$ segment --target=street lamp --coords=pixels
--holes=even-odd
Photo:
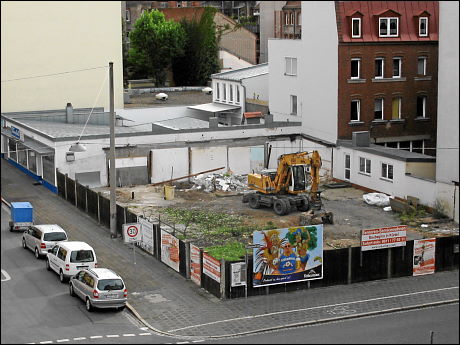
[[[78,142],[73,144],[72,144],[70,148],[69,147],[69,151],[74,152],[82,152],[86,151],[86,147]]]
[[[114,102],[114,96],[113,73],[113,62],[109,62],[109,74],[110,116],[110,154],[109,167],[110,199],[110,226],[111,238],[117,238],[116,223],[116,178],[115,155],[115,125]]]

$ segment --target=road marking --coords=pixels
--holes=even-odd
[[[73,340],[84,340],[87,338],[85,337],[76,337],[78,338],[73,338]]]
[[[103,338],[103,336],[90,336],[90,339],[96,339]]]
[[[139,336],[145,336],[150,335],[153,333],[139,333]]]
[[[46,344],[53,343],[53,341],[44,341],[40,342],[40,344]]]
[[[182,342],[176,342],[176,344],[188,344],[189,342],[190,341],[186,341]]]
[[[55,341],[59,343],[62,342],[67,342],[70,340],[68,339],[59,339],[61,340],[57,340]]]
[[[137,336],[135,334],[123,334],[124,337],[130,337]]]
[[[142,327],[138,329],[145,331],[148,330],[148,327]]]
[[[166,332],[170,333],[179,331],[187,329],[195,328],[234,321],[249,319],[253,319],[270,316],[292,313],[326,308],[332,308],[340,306],[344,306],[352,304],[363,303],[394,298],[409,296],[428,293],[433,292],[437,292],[445,290],[460,289],[456,285],[455,287],[443,288],[431,290],[409,293],[382,297],[363,300],[354,301],[328,305],[290,310],[276,312],[256,315],[242,317],[222,320],[206,323],[183,327],[181,328],[169,330]]]
[[[191,342],[196,343],[202,342],[205,340],[203,339],[201,340],[195,340]]]
[[[4,280],[3,276],[1,280],[2,282],[5,281],[11,280],[11,279],[10,275],[5,271],[6,270],[1,269],[1,273],[5,278]]]
[[[111,338],[119,337],[119,335],[106,335],[106,337]]]

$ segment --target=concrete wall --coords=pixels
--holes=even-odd
[[[458,76],[459,72],[459,2],[440,1],[439,8],[439,60],[438,75],[438,107],[437,138],[437,160],[436,177],[438,184],[438,198],[449,200],[449,208],[452,215],[456,222],[459,222],[459,203],[458,194],[459,172],[459,84]],[[449,197],[445,197],[446,192],[449,195],[457,195],[456,199]],[[458,184],[455,188],[453,181]]]
[[[59,109],[69,101],[76,108],[99,106],[109,109],[109,87],[106,79],[99,98],[97,98],[102,84],[108,75],[108,65],[110,61],[114,62],[115,108],[123,108],[121,1],[84,1],[78,2],[56,1],[1,1],[1,63],[2,81],[1,94],[1,112]],[[32,77],[93,68],[102,66],[107,68],[97,69],[37,78]]]
[[[171,170],[173,173],[173,178],[177,178],[182,176],[186,176],[190,174],[188,161],[189,159],[188,147],[184,147],[182,148],[158,149],[151,150],[151,174],[150,179],[151,183],[155,183],[165,181],[171,179]]]
[[[409,162],[407,163],[406,164],[406,173],[410,173],[411,175],[415,176],[432,180],[435,180],[436,172],[436,163],[426,162]]]
[[[254,99],[268,102],[269,98],[269,74],[266,74],[255,77],[243,79],[243,84],[246,88],[246,99]]]

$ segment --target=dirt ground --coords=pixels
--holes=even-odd
[[[125,108],[158,107],[189,105],[209,103],[212,102],[212,96],[204,93],[200,91],[190,91],[172,92],[164,92],[168,95],[168,99],[166,101],[158,100],[155,97],[155,95],[160,92],[150,93],[146,93],[139,95],[131,95],[129,103],[125,103]]]
[[[251,209],[247,203],[242,203],[242,194],[234,192],[206,192],[198,190],[184,189],[180,186],[176,186],[173,200],[164,200],[163,187],[146,185],[127,188],[117,188],[117,202],[122,206],[128,206],[131,211],[139,215],[156,218],[163,208],[173,207],[231,214],[245,217],[245,223],[262,227],[270,221],[277,228],[282,228],[299,225],[299,220],[302,212],[294,210],[289,214],[284,216],[277,216],[271,208]],[[371,229],[402,224],[398,213],[391,211],[384,211],[382,207],[366,204],[361,196],[366,192],[353,188],[337,188],[335,189],[324,189],[322,194],[324,209],[333,213],[334,219],[334,224],[324,224],[324,249],[341,248],[360,245],[360,231],[364,229]],[[427,217],[414,222],[408,227],[407,236],[408,240],[451,235],[459,233],[459,225],[453,222]],[[103,194],[108,192],[108,188],[98,188]]]

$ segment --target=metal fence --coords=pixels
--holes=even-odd
[[[412,276],[414,241],[407,241],[406,246],[384,249],[361,251],[361,247],[353,247],[323,251],[323,278],[321,279],[268,286],[254,288],[252,279],[253,261],[252,255],[248,255],[247,280],[247,286],[231,286],[231,264],[239,261],[222,261],[220,265],[221,273],[220,282],[203,273],[203,248],[200,249],[200,262],[201,282],[200,286],[218,298],[239,298],[249,296],[262,295],[343,284],[349,284],[373,280],[407,276]],[[57,171],[58,195],[67,200],[105,226],[110,229],[110,201],[99,193],[94,192],[87,186],[85,187]],[[459,235],[447,237],[436,237],[435,259],[437,272],[459,268]],[[141,217],[153,224],[153,257],[161,261],[161,230],[166,231],[173,236],[181,232],[175,224],[168,224],[159,217]],[[190,278],[190,242],[177,239],[179,243],[179,274],[188,279]],[[139,220],[137,215],[122,207],[117,204],[117,233],[121,235],[123,223],[135,223]]]

